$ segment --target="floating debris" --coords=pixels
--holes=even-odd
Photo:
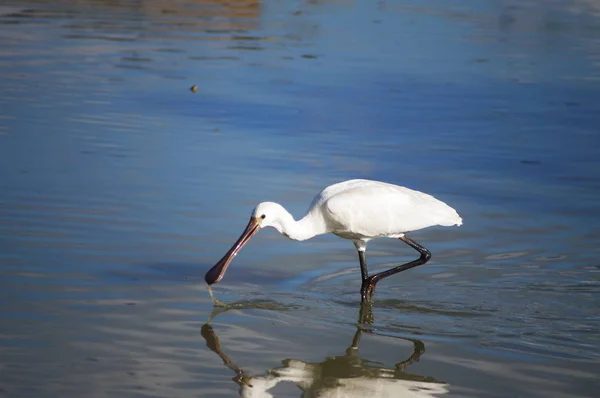
[[[190,88],[190,91],[193,93],[197,93],[198,89],[198,86],[194,84],[194,86],[193,84]]]

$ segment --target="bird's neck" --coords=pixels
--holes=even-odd
[[[326,227],[322,219],[313,213],[308,213],[305,217],[298,221],[295,221],[292,215],[288,213],[280,218],[281,228],[279,232],[291,239],[301,241],[309,239],[313,237],[327,232]]]

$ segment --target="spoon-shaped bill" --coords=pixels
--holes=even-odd
[[[251,217],[249,222],[239,239],[235,243],[219,262],[208,271],[205,276],[205,280],[208,285],[211,285],[220,281],[223,277],[230,263],[239,251],[260,228],[260,218]]]

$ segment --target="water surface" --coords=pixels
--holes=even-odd
[[[75,2],[7,1],[0,7],[0,395],[13,397],[118,396],[265,396],[316,396],[337,393],[343,396],[596,397],[599,386],[600,205],[600,6],[594,1],[537,1],[380,2],[178,1],[169,2],[79,1]],[[272,230],[261,232],[238,256],[215,294],[232,308],[214,310],[202,276],[239,236],[255,203],[268,200],[282,203],[299,218],[316,192],[327,185],[350,177],[384,180],[431,193],[456,208],[465,221],[462,227],[418,231],[411,236],[434,252],[430,263],[381,282],[372,311],[359,307],[359,267],[352,244],[328,235],[302,243],[290,242]],[[372,270],[411,260],[415,253],[400,241],[372,241],[368,253]]]

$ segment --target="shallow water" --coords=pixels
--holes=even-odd
[[[7,1],[0,6],[0,397],[112,396],[266,396],[344,396],[595,397],[600,386],[600,244],[600,3],[593,1],[352,2],[211,1],[129,2],[88,0],[75,2]],[[213,308],[202,274],[220,258],[241,232],[256,202],[278,200],[299,218],[315,193],[326,185],[350,177],[385,180],[431,193],[456,208],[464,219],[463,227],[420,230],[411,236],[434,252],[431,263],[380,282],[372,309],[359,307],[359,267],[352,244],[328,235],[301,243],[289,241],[272,231],[263,231],[237,256],[223,282],[214,287],[216,297],[229,306]],[[372,241],[368,253],[372,270],[409,260],[416,254],[399,241]]]

